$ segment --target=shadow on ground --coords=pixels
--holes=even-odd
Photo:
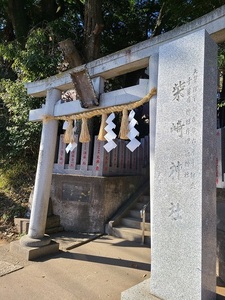
[[[143,248],[141,247],[146,248],[150,248],[150,246],[146,244],[137,243],[132,241],[124,240],[121,239],[121,242],[118,242],[111,245],[114,246],[129,247],[141,248],[139,247]],[[102,243],[104,243],[104,239],[105,240],[109,239],[106,237],[108,236],[104,237],[104,236],[100,239],[103,240]]]
[[[51,260],[60,258],[67,259],[75,260],[79,261],[83,261],[105,265],[109,265],[121,267],[130,268],[146,271],[150,271],[151,269],[151,264],[144,263],[142,262],[123,259],[117,258],[112,258],[104,256],[100,256],[85,254],[75,253],[69,252],[59,251],[59,253],[50,256],[46,256],[40,259],[36,259],[35,261],[39,262],[43,262],[50,259]]]

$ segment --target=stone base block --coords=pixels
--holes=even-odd
[[[19,256],[28,261],[31,260],[55,253],[57,253],[59,250],[59,244],[53,241],[52,240],[50,244],[40,247],[29,247],[23,246],[21,245],[19,239],[18,241],[14,241],[10,243],[10,252],[14,253]]]
[[[57,215],[50,215],[52,216],[48,216],[46,222],[46,229],[54,228],[60,226],[60,217]]]
[[[155,296],[150,293],[150,279],[148,279],[126,290],[121,293],[121,300],[135,300],[139,299],[144,300],[162,300],[162,299]],[[215,294],[215,298],[212,299],[220,300],[224,299],[224,297],[218,294]],[[167,287],[163,287],[161,288],[165,288]]]
[[[62,226],[58,226],[56,227],[50,228],[46,228],[45,233],[48,234],[58,233],[64,231],[64,228]]]
[[[121,293],[121,300],[135,300],[139,299],[144,300],[161,300],[150,293],[150,279],[148,279],[128,289]]]
[[[49,234],[54,233],[60,232],[64,230],[64,229],[60,224],[60,217],[57,215],[51,215],[47,217],[46,224],[46,228],[45,233]],[[28,234],[28,232],[30,220],[29,218],[14,218],[14,223],[19,234]]]
[[[16,218],[15,216],[14,221],[14,223],[17,230],[19,234],[25,234],[23,233],[27,234],[28,233],[29,223],[30,220],[27,218]]]

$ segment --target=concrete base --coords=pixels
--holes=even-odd
[[[52,180],[51,197],[54,214],[60,216],[60,223],[65,231],[84,232],[93,233],[100,232],[104,232],[105,221],[110,219],[124,202],[125,203],[147,180],[148,176],[124,176],[98,177],[90,176],[53,174]]]
[[[121,300],[135,300],[139,299],[144,300],[162,300],[162,299],[155,296],[150,293],[150,278],[146,280],[126,290],[121,293]],[[217,294],[215,294],[215,299],[218,300],[224,300],[225,298],[224,296]]]
[[[121,293],[121,300],[135,300],[139,299],[144,300],[161,300],[150,293],[150,279],[148,279],[128,289]]]
[[[29,235],[25,235],[20,238],[20,242],[21,246],[26,247],[31,247],[33,248],[46,246],[50,244],[51,243],[51,239],[49,235],[44,234],[43,236],[38,238],[30,237]]]
[[[57,253],[59,250],[59,244],[55,242],[51,241],[51,243],[47,245],[40,247],[30,247],[22,246],[19,240],[10,243],[10,252],[15,253],[15,254],[20,256],[26,260],[28,261],[31,260],[55,253]]]

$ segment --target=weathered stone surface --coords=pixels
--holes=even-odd
[[[14,253],[19,256],[28,261],[30,260],[34,260],[41,257],[55,253],[57,253],[59,250],[59,244],[55,242],[51,241],[51,243],[47,245],[39,247],[29,247],[21,245],[20,240],[9,243],[11,244],[10,245],[10,252]]]
[[[28,234],[30,238],[38,238],[44,235],[45,231],[45,227],[48,211],[49,200],[51,183],[53,166],[54,162],[54,158],[57,136],[58,125],[57,120],[51,120],[47,122],[43,122],[42,133],[41,137],[38,162],[35,180],[35,184],[33,193],[32,206]],[[47,93],[45,108],[45,115],[52,115],[53,113],[55,104],[61,96],[61,92],[56,89],[50,89]]]
[[[48,217],[47,216],[46,225],[46,230],[57,227],[60,227],[60,217],[57,215],[52,215]]]
[[[92,233],[99,232],[103,233],[105,224],[116,211],[124,201],[126,201],[147,178],[144,176],[93,177],[72,175],[59,175],[53,174],[51,197],[54,213],[60,216],[60,222],[65,230],[77,232],[87,232]]]
[[[50,215],[47,217],[46,224],[45,233],[49,234],[58,232],[63,231],[63,228],[60,223],[60,217],[57,215]],[[21,234],[27,234],[28,232],[30,219],[28,218],[14,218],[14,223],[18,233]]]
[[[30,235],[25,235],[21,237],[20,242],[21,246],[28,247],[42,247],[50,244],[51,241],[50,236],[49,236],[45,234],[43,237],[37,238],[32,238],[28,236]]]
[[[19,218],[15,217],[14,220],[14,224],[19,234],[26,234],[28,233],[29,223],[30,219],[26,218]]]
[[[152,211],[152,235],[151,292],[158,297],[166,300],[195,299],[215,299],[216,275],[216,176],[215,171],[216,145],[216,125],[217,57],[217,47],[206,32],[203,30],[162,46],[159,52],[159,72],[157,108],[154,197],[151,207]]]

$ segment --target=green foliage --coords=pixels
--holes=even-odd
[[[58,44],[55,36],[51,29],[52,28],[38,28],[33,30],[29,35],[26,42],[25,49],[20,51],[14,60],[12,67],[20,79],[24,81],[29,80],[33,81],[47,77],[55,73],[58,65],[62,59],[61,54],[58,49]]]
[[[0,191],[4,190],[8,192],[15,192],[19,190],[23,190],[24,194],[24,195],[28,193],[26,192],[31,190],[27,187],[33,185],[36,168],[36,164],[34,161],[33,165],[30,161],[26,161],[23,159],[18,159],[18,163],[11,163],[10,168],[5,165],[0,166]]]
[[[10,167],[5,167],[7,166],[0,167],[0,224],[2,223],[7,224],[11,222],[12,224],[14,216],[20,217],[24,217],[25,213],[27,209],[27,204],[29,197],[34,181],[35,171],[36,165],[22,159],[11,164]]]
[[[224,70],[225,70],[225,46],[223,43],[220,48],[219,46],[218,57],[218,68]]]
[[[17,168],[23,172],[18,166],[29,164],[30,168],[26,167],[27,174],[35,168],[38,155],[41,128],[41,124],[28,121],[29,110],[41,107],[44,99],[34,99],[28,96],[24,86],[26,82],[39,80],[55,74],[62,70],[64,58],[58,46],[59,41],[71,38],[82,55],[85,46],[83,42],[84,32],[84,12],[85,0],[64,0],[48,1],[32,0],[20,1],[24,6],[27,28],[23,31],[27,35],[22,37],[25,43],[21,43],[16,34],[12,16],[8,9],[8,5],[12,0],[2,0],[0,8],[0,126],[0,166],[2,172],[7,175],[4,179],[10,184],[15,183],[10,178],[20,177],[20,173],[16,173]],[[224,4],[224,0],[214,0],[209,2],[201,0],[123,0],[102,0],[102,7],[104,27],[101,36],[101,56],[106,55],[152,37],[155,34],[160,34],[194,19]],[[225,55],[223,51],[219,54],[219,65],[224,68]],[[7,169],[12,171],[9,176]],[[20,20],[20,27],[24,23]],[[113,85],[121,83],[115,81]]]
[[[0,146],[1,159],[4,160],[4,164],[8,165],[10,163],[15,159],[34,160],[37,156],[39,145],[41,123],[32,123],[28,121],[29,111],[30,109],[34,108],[35,100],[28,96],[25,89],[23,82],[18,80],[14,82],[8,79],[9,80],[2,80],[1,83],[2,90],[0,96],[7,110],[6,110],[4,114],[5,122],[5,130],[1,131],[0,134],[1,141]],[[40,105],[40,100],[37,100],[39,103]]]
[[[224,5],[224,0],[214,0],[210,1],[200,0],[175,0],[177,1],[171,0],[159,0],[160,7],[163,7],[162,12],[162,22],[161,26],[162,32],[164,32],[196,19],[223,5]]]
[[[17,197],[15,194],[9,193],[5,191],[0,191],[0,225],[5,224],[13,223],[14,217],[24,217],[27,210],[27,204],[26,204],[21,200],[23,199],[17,199]]]
[[[103,8],[104,30],[102,38],[102,53],[105,55],[114,52],[132,45],[136,43],[147,39],[151,34],[155,26],[156,21],[157,17],[157,13],[160,8],[158,1],[140,1],[128,0],[122,1],[116,0],[114,1],[103,1]]]

